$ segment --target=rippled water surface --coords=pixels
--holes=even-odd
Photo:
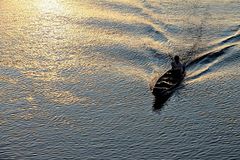
[[[240,4],[239,0],[205,0],[201,1],[193,0],[179,1],[175,0],[24,0],[0,0],[0,155],[0,160],[19,159],[150,159],[240,159],[240,71]],[[170,67],[170,57],[179,54],[183,62],[188,62],[187,75],[183,83],[161,109],[156,110],[152,108],[155,99],[150,89],[160,75],[164,74]]]

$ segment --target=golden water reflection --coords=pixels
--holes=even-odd
[[[38,9],[42,12],[51,12],[49,13],[54,12],[63,12],[64,10],[64,8],[62,4],[59,0],[38,0],[35,2]]]
[[[155,35],[164,31],[157,22],[161,20],[169,24],[175,24],[182,23],[182,20],[188,20],[188,15],[163,15],[152,12],[144,7],[139,1],[119,0],[111,1],[114,3],[138,9],[142,13],[136,13],[124,11],[124,14],[118,10],[108,9],[98,1],[86,1],[82,0],[69,2],[62,0],[4,0],[0,2],[1,7],[6,13],[0,14],[1,22],[0,35],[3,46],[0,50],[1,53],[0,66],[11,68],[20,72],[22,77],[26,78],[38,83],[45,83],[44,92],[40,91],[48,100],[61,104],[72,104],[82,102],[86,97],[80,98],[70,90],[55,89],[50,83],[63,83],[75,84],[81,81],[83,76],[87,82],[87,75],[92,75],[104,71],[110,71],[118,76],[120,74],[126,77],[133,77],[144,81],[149,82],[151,77],[144,68],[140,68],[130,61],[117,55],[123,53],[111,53],[117,56],[112,56],[107,52],[114,52],[119,49],[114,47],[121,43],[122,48],[131,48],[130,55],[133,49],[137,51],[140,47],[153,48],[160,52],[165,53],[173,52],[174,48],[168,46],[170,45],[178,43],[178,38],[169,34],[166,45],[162,42],[146,35],[151,34]],[[15,79],[5,76],[1,76],[0,80],[9,83],[21,86],[25,83],[21,80]],[[26,98],[31,103],[35,98],[35,93],[29,93]],[[194,14],[194,24],[199,24],[201,19],[197,19]],[[121,28],[122,26],[127,28],[135,28],[128,32]],[[137,32],[138,26],[143,26],[142,32]],[[75,73],[70,73],[72,68]],[[168,36],[166,31],[164,35]],[[153,23],[155,19],[157,23]],[[109,49],[101,49],[105,47]],[[182,46],[182,41],[179,42]]]

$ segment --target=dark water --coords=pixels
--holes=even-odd
[[[240,97],[240,62],[240,2],[236,0],[212,0],[206,1],[188,0],[184,1],[170,0],[95,0],[0,0],[0,135],[0,159],[114,159],[240,159]],[[170,57],[179,54],[183,61],[188,63],[186,78],[183,83],[160,110],[153,110],[154,97],[150,90],[157,78],[170,68]]]

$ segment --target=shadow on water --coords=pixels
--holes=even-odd
[[[155,96],[152,108],[154,112],[155,111],[161,111],[164,106],[164,105],[172,95],[172,93],[166,96]]]
[[[167,94],[163,96],[156,96],[155,94],[154,99],[152,109],[154,112],[158,112],[161,111],[166,104],[167,102],[175,92],[176,91],[184,87],[186,85],[184,84],[180,84],[176,86],[175,89],[172,90]]]

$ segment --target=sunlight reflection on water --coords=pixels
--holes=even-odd
[[[52,13],[59,12],[57,13],[61,12],[64,12],[64,8],[61,3],[62,2],[58,2],[61,0],[36,0],[38,1],[34,0],[36,1],[36,5],[38,9],[39,7],[40,11],[45,12],[50,12],[48,13],[54,12]]]
[[[76,159],[80,157],[84,159],[191,159],[227,158],[238,155],[239,137],[239,106],[239,75],[237,71],[239,67],[239,29],[238,18],[239,12],[235,1],[223,1],[225,5],[215,1],[204,1],[190,0],[182,2],[165,0],[160,3],[156,0],[147,1],[131,0],[109,0],[103,1],[81,0],[0,0],[0,129],[0,159],[50,159]],[[159,113],[152,112],[152,104],[154,99],[149,88],[153,86],[158,77],[170,68],[170,55],[179,54],[186,62],[209,52],[210,56],[194,64],[188,68],[188,75],[182,86],[169,100]]]

